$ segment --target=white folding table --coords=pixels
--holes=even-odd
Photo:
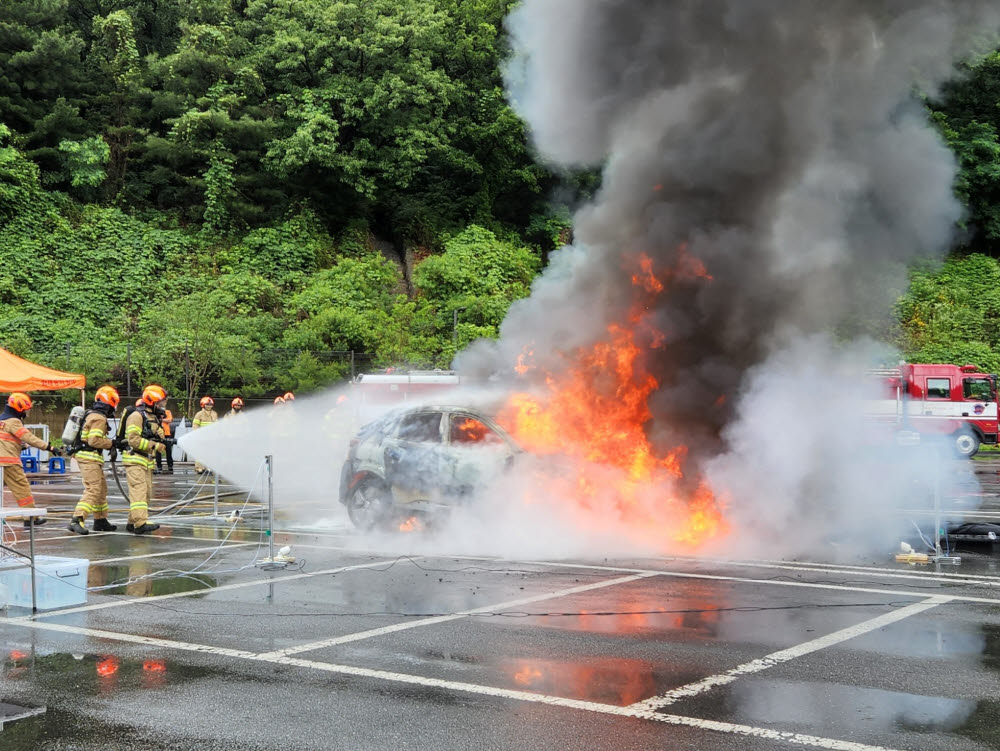
[[[32,520],[36,517],[47,517],[47,508],[0,507],[0,524],[8,518],[12,517]],[[32,613],[37,614],[36,599],[35,562],[34,547],[34,522],[28,527],[29,535],[29,561],[31,581],[32,607]]]

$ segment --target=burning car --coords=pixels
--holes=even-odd
[[[342,469],[339,495],[354,525],[361,530],[369,530],[387,523],[398,516],[434,515],[469,501],[493,480],[513,467],[523,451],[503,428],[482,411],[458,406],[420,406],[392,413],[363,427],[351,442],[348,455]]]

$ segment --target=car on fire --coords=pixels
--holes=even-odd
[[[420,406],[393,412],[363,427],[352,440],[341,474],[339,496],[354,526],[365,531],[386,525],[398,517],[419,515],[431,517],[472,501],[489,483],[511,469],[524,452],[504,429],[483,411],[461,406]]]

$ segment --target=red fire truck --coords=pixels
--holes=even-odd
[[[997,375],[981,372],[973,365],[958,366],[947,364],[901,364],[897,367],[877,370],[872,373],[880,379],[882,397],[868,404],[869,415],[881,422],[891,423],[896,429],[926,436],[946,437],[959,456],[971,458],[978,452],[981,444],[998,444]]]

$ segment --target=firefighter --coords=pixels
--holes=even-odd
[[[211,397],[206,395],[200,401],[201,410],[194,416],[193,423],[193,431],[213,424],[218,421],[218,415],[214,408],[214,401]],[[206,467],[196,461],[195,466],[196,473],[200,474],[206,472]]]
[[[283,405],[286,403],[284,398],[283,396],[279,396],[274,399],[274,405],[276,406]]]
[[[244,401],[239,397],[235,397],[231,403],[231,410],[223,418],[231,418],[240,415],[244,407]]]
[[[58,457],[62,452],[53,448],[49,443],[44,442],[24,427],[23,421],[33,404],[31,399],[26,393],[14,392],[8,397],[4,411],[0,415],[0,463],[3,469],[3,483],[11,492],[20,508],[35,508],[34,499],[31,493],[30,486],[21,464],[20,455],[23,444],[49,452]],[[35,517],[33,523],[37,526],[45,523],[45,517]],[[25,528],[32,524],[30,519],[23,519]]]
[[[148,505],[152,495],[152,474],[154,465],[153,454],[165,452],[167,448],[162,430],[156,417],[163,414],[167,396],[164,389],[157,385],[149,385],[143,391],[140,404],[125,420],[124,435],[128,448],[123,457],[128,483],[130,508],[126,530],[139,535],[150,533],[158,529],[160,525],[148,522]]]
[[[90,534],[85,525],[87,514],[94,514],[93,531],[98,532],[116,531],[117,527],[108,521],[107,483],[104,471],[103,450],[109,450],[114,460],[117,451],[112,438],[108,435],[109,425],[108,420],[113,416],[121,397],[113,387],[106,385],[97,390],[94,403],[86,415],[79,436],[82,447],[76,454],[84,487],[82,496],[75,508],[72,520],[68,527],[70,531],[82,535]]]
[[[294,401],[296,396],[290,391],[284,394],[283,397],[284,402],[289,403]]]

